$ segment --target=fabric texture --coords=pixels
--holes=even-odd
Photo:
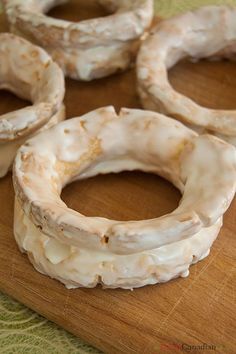
[[[6,295],[0,292],[0,354],[72,354],[99,353],[99,351],[83,342],[83,341],[60,328],[56,325],[30,310],[23,305],[15,301]],[[184,11],[194,9],[200,6],[215,4],[219,5],[222,4],[236,5],[236,0],[155,0],[155,11],[157,16],[167,18]],[[1,12],[1,3],[0,10]]]

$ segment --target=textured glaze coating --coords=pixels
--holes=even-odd
[[[65,119],[65,109],[64,105],[62,105],[59,111],[54,115],[52,117],[43,127],[32,134],[28,135],[29,136],[24,136],[18,139],[9,141],[7,142],[0,143],[0,177],[4,176],[11,168],[17,151],[20,146],[26,142],[26,140],[38,133],[51,127],[56,124]]]
[[[87,80],[106,76],[118,70],[123,70],[127,68],[136,52],[138,47],[139,40],[152,21],[153,13],[153,0],[118,1],[110,0],[101,0],[98,2],[109,10],[112,14],[108,16],[79,22],[75,23],[48,17],[45,14],[49,9],[59,4],[66,2],[66,0],[5,0],[5,9],[10,26],[12,32],[19,34],[29,39],[45,48],[63,69],[66,75],[76,79]]]
[[[236,147],[236,111],[218,110],[208,109],[200,106],[190,99],[174,90],[169,83],[167,71],[179,61],[184,58],[189,57],[196,61],[202,58],[217,59],[224,58],[235,59],[236,51],[236,8],[225,6],[207,6],[199,9],[195,11],[186,13],[162,22],[156,26],[142,45],[138,56],[137,65],[138,89],[143,106],[147,109],[158,111],[171,116],[179,120],[195,129],[201,134],[210,133],[220,137],[235,145]]]
[[[0,177],[6,174],[10,167],[16,151],[19,146],[30,136],[38,130],[46,126],[51,126],[64,118],[64,109],[63,105],[64,91],[64,80],[62,71],[52,60],[46,52],[40,48],[17,36],[7,33],[0,33],[0,89],[6,89],[14,93],[20,97],[32,101],[33,105],[16,111],[5,114],[0,117]]]
[[[18,152],[14,165],[15,209],[15,236],[20,248],[28,253],[30,259],[38,270],[60,280],[69,287],[85,286],[90,288],[100,282],[107,287],[117,287],[130,288],[167,281],[174,277],[187,275],[189,266],[209,253],[210,246],[217,236],[222,223],[222,216],[229,206],[236,190],[236,148],[210,135],[200,136],[180,123],[157,113],[139,110],[122,109],[118,116],[112,107],[104,107],[79,118],[67,120],[29,140]],[[72,181],[105,173],[136,169],[158,174],[172,182],[183,194],[179,207],[171,213],[159,218],[149,220],[124,222],[97,217],[88,217],[68,208],[60,198],[61,189]]]

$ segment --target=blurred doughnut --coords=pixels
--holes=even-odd
[[[190,57],[195,61],[203,58],[216,59],[222,58],[235,59],[236,55],[236,8],[227,6],[206,6],[195,11],[186,13],[162,22],[155,27],[142,45],[138,56],[137,65],[138,89],[142,103],[144,108],[154,110],[170,116],[176,118],[201,134],[208,133],[218,136],[236,146],[236,111],[208,109],[200,106],[195,102],[189,98],[175,91],[168,81],[168,75],[167,71],[183,58]]]
[[[19,146],[23,143],[38,130],[47,128],[64,119],[65,114],[63,105],[64,91],[64,78],[61,69],[52,60],[44,50],[15,35],[7,33],[0,33],[0,89],[6,89],[14,93],[21,98],[32,101],[32,106],[8,113],[0,116],[0,177],[4,176],[11,167],[16,152]]]
[[[99,3],[110,11],[111,15],[95,19],[86,20],[78,22],[71,22],[63,20],[55,19],[45,15],[51,8],[67,1],[64,0],[4,0],[6,14],[9,22],[11,31],[25,37],[46,49],[63,70],[65,75],[75,79],[86,80],[86,81],[107,76],[119,70],[124,70],[129,66],[137,51],[140,39],[150,25],[153,17],[153,0],[120,1],[112,0],[100,0]]]

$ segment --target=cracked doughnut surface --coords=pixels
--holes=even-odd
[[[114,287],[130,288],[167,281],[177,276],[186,276],[190,265],[206,256],[222,225],[222,218],[235,194],[236,184],[236,148],[211,135],[199,135],[179,122],[154,112],[123,108],[117,115],[113,107],[103,107],[78,118],[67,120],[29,140],[18,152],[14,166],[15,210],[15,238],[21,250],[28,253],[30,260],[39,271],[61,281],[69,288],[82,286],[93,287],[100,283],[105,287]],[[176,210],[162,217],[146,220],[125,222],[98,217],[87,217],[67,207],[60,197],[62,188],[70,182],[104,173],[119,172],[125,170],[140,170],[157,174],[165,178],[175,185],[182,192],[182,199]]]

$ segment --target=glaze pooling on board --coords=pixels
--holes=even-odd
[[[24,2],[16,0],[6,0],[4,4],[11,31],[29,39],[37,43],[46,49],[52,57],[61,67],[66,75],[74,79],[89,80],[106,76],[111,74],[119,70],[125,70],[131,63],[137,51],[139,45],[140,39],[150,25],[153,17],[153,0],[120,1],[100,0],[99,3],[111,12],[109,16],[77,22],[71,22],[52,18],[44,14],[51,8],[67,1],[57,0],[44,0],[43,2],[38,0],[25,0]]]
[[[218,110],[209,109],[202,107],[187,97],[174,90],[170,84],[168,78],[167,70],[174,66],[178,61],[184,58],[189,57],[195,60],[203,58],[219,58],[236,59],[236,25],[235,21],[236,11],[236,7],[218,6],[210,6],[201,8],[193,12],[189,12],[164,21],[157,25],[142,45],[138,55],[137,64],[138,89],[143,106],[147,109],[158,111],[171,116],[179,120],[195,129],[202,134],[210,133],[220,137],[231,143],[236,144],[236,111]]]
[[[212,136],[206,135],[200,136],[177,121],[153,112],[123,108],[117,116],[113,107],[103,107],[78,118],[66,121],[28,141],[19,151],[15,162],[14,175],[16,197],[15,212],[15,237],[22,251],[26,251],[35,267],[42,272],[60,280],[69,287],[87,286],[92,287],[101,282],[106,287],[116,287],[131,288],[166,281],[178,276],[186,275],[190,264],[207,254],[222,225],[222,217],[234,196],[236,187],[236,148]],[[102,173],[119,172],[125,170],[140,170],[157,174],[168,179],[182,192],[183,196],[178,208],[171,213],[156,219],[124,222],[97,217],[87,217],[67,207],[60,197],[61,189],[72,181],[93,176]]]

